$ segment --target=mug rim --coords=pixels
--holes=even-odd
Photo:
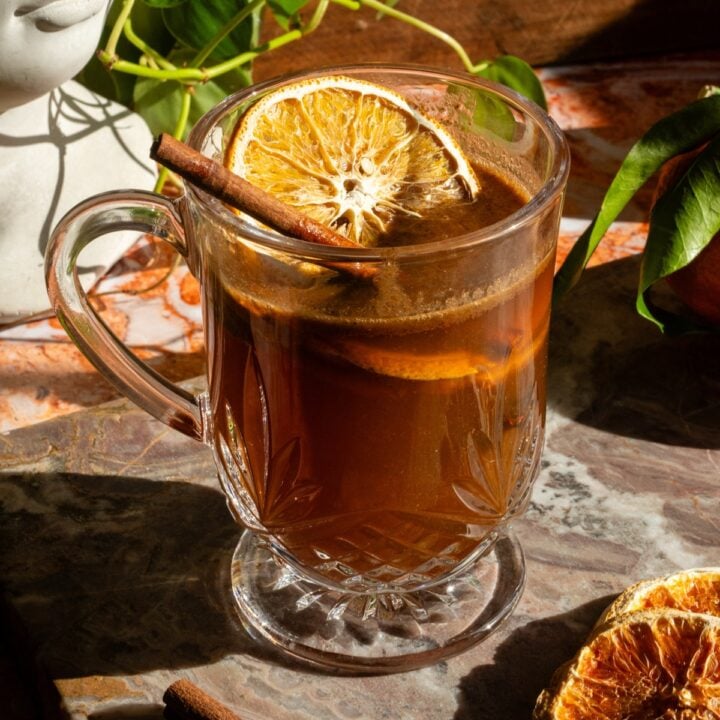
[[[225,225],[230,225],[243,240],[250,241],[270,249],[306,259],[327,262],[376,262],[390,259],[394,261],[473,248],[513,234],[532,222],[561,195],[566,184],[570,167],[570,153],[567,141],[561,129],[549,114],[534,102],[505,86],[466,73],[414,64],[361,63],[363,64],[332,65],[283,74],[249,86],[230,95],[206,113],[197,121],[187,139],[188,145],[202,153],[202,145],[221,117],[234,107],[264,93],[299,80],[332,74],[358,75],[363,73],[380,72],[411,76],[422,76],[444,82],[455,81],[487,91],[499,96],[508,104],[532,119],[545,135],[552,150],[553,162],[541,187],[523,206],[498,222],[448,238],[411,245],[364,248],[331,247],[288,236],[250,223],[232,211],[221,201],[186,180],[185,188],[205,210],[210,212]]]

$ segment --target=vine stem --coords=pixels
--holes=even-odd
[[[123,30],[125,37],[149,59],[153,60],[156,67],[171,71],[176,70],[176,66],[163,57],[162,55],[151,47],[138,36],[134,32],[131,19],[128,17],[123,26]]]
[[[149,67],[117,58],[110,42],[97,56],[109,68],[124,73],[161,80],[176,80],[182,82],[205,82],[250,62],[263,53],[271,51],[296,40],[313,31],[320,24],[330,2],[355,11],[365,6],[387,15],[427,33],[446,44],[454,50],[469,73],[476,74],[489,66],[489,60],[473,64],[464,48],[454,37],[430,24],[376,0],[320,0],[311,18],[303,28],[291,30],[235,57],[208,68],[200,68],[197,58],[192,67],[170,69]],[[202,52],[207,56],[212,50],[232,28],[248,16],[247,7],[226,25]],[[251,4],[254,10],[267,0],[256,0]],[[135,0],[125,0],[124,10],[131,8]],[[113,33],[121,26],[119,17],[113,29]]]
[[[206,74],[208,79],[212,79],[249,62],[265,52],[275,49],[302,37],[302,32],[299,30],[292,30],[280,36],[234,58],[207,69]]]
[[[303,35],[306,35],[314,31],[319,25],[321,23],[329,5],[330,0],[319,0],[319,1],[311,17],[305,26],[303,26],[302,31]]]
[[[195,89],[191,86],[185,86],[183,94],[181,98],[181,108],[173,132],[173,138],[182,139],[189,119],[192,97]],[[159,174],[154,187],[154,192],[161,192],[170,174],[167,168],[161,167]]]
[[[116,58],[117,45],[123,30],[123,28],[131,13],[136,0],[123,0],[123,4],[119,14],[112,28],[103,52],[110,58]]]
[[[114,47],[109,44],[97,54],[100,60],[109,69],[128,74],[160,80],[176,80],[180,82],[205,82],[248,63],[263,53],[271,51],[296,40],[314,31],[322,20],[331,0],[320,0],[309,21],[301,28],[291,30],[233,58],[208,68],[199,67],[202,62],[232,29],[249,16],[250,13],[264,4],[267,0],[254,0],[223,27],[195,59],[190,67],[178,68],[174,66],[168,67],[164,64],[157,68],[124,60],[118,59],[114,52]],[[133,38],[128,38],[133,44],[151,57],[157,60],[155,52],[133,33]],[[127,16],[122,26],[119,17],[112,32],[128,24]],[[125,0],[132,10],[133,0]]]
[[[303,32],[297,28],[279,36],[251,50],[245,52],[231,59],[208,68],[195,68],[189,67],[172,70],[157,69],[143,66],[138,63],[117,59],[105,50],[99,52],[98,56],[102,63],[112,70],[143,77],[166,80],[205,82],[250,62],[263,53],[276,49],[303,36]]]
[[[378,0],[330,0],[334,3],[352,10],[358,10],[363,6],[373,9],[383,14],[414,27],[432,36],[446,44],[457,54],[467,71],[471,74],[475,74],[485,69],[490,65],[490,61],[483,61],[477,64],[473,64],[463,46],[453,36],[429,23],[394,8]]]

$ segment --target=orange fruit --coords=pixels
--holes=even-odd
[[[720,327],[720,234],[717,234],[710,242],[689,264],[668,276],[666,281],[680,300],[697,315],[712,325]],[[703,146],[693,151],[673,158],[665,164],[661,170],[655,192],[655,200],[680,179],[697,155],[702,151]]]
[[[386,87],[344,76],[326,76],[290,83],[264,95],[243,115],[234,131],[226,156],[226,165],[237,174],[351,240],[368,247],[375,246],[397,216],[421,216],[429,209],[448,203],[475,199],[480,185],[471,166],[457,142],[446,129],[411,105],[401,95]]]
[[[703,568],[683,571],[635,584],[622,593],[604,612],[590,636],[574,658],[556,671],[548,688],[539,695],[533,716],[535,720],[718,720],[720,716],[720,568]]]
[[[673,291],[692,311],[712,325],[720,327],[720,235],[715,235],[711,241],[692,262],[683,268],[668,276],[667,281]]]

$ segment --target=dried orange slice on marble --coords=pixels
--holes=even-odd
[[[720,619],[710,615],[671,610],[634,613],[598,628],[574,659],[557,672],[550,688],[540,695],[533,716],[534,720],[717,720],[720,716]]]
[[[625,590],[605,611],[599,622],[610,622],[621,616],[635,612],[666,608],[720,616],[720,568],[702,568],[678,572],[670,575],[638,583]]]
[[[705,568],[684,571],[631,586],[606,609],[589,638],[575,657],[556,671],[549,687],[539,695],[533,716],[534,720],[720,720],[720,568]]]

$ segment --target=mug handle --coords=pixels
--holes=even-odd
[[[199,399],[166,379],[136,357],[111,331],[89,302],[78,278],[77,261],[82,249],[95,239],[107,233],[124,230],[135,230],[158,237],[168,243],[184,257],[188,256],[185,229],[179,201],[174,201],[154,193],[137,190],[103,192],[76,206],[63,217],[51,235],[45,258],[45,274],[49,297],[57,317],[71,339],[106,379],[133,402],[167,425],[197,440],[204,441],[204,426]]]

